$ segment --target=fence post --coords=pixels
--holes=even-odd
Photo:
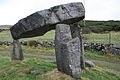
[[[109,32],[109,44],[111,44],[111,40],[112,36],[111,37],[111,32]]]

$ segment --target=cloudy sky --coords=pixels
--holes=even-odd
[[[120,0],[0,0],[0,25],[4,24],[8,24],[12,25],[16,23],[19,20],[37,11],[44,10],[42,9],[47,9],[51,7],[56,5],[68,3],[73,2],[83,2],[84,5],[85,3],[86,15],[85,19],[88,20],[120,20]]]

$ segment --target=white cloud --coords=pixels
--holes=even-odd
[[[120,15],[117,14],[120,14],[120,7],[119,6],[120,0],[86,0],[86,19],[93,20],[120,20]]]
[[[0,1],[0,24],[14,24],[19,20],[37,11],[44,10],[42,9],[47,9],[51,7],[56,5],[68,3],[73,2],[81,2],[81,1],[83,2],[84,0],[5,0],[4,3]],[[116,19],[120,19],[120,14],[119,16],[120,11],[120,7],[119,6],[120,0],[85,0],[86,3],[85,5],[86,9],[86,19],[93,20],[107,20]]]

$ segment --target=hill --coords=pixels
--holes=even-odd
[[[85,27],[82,20],[79,24],[81,25],[82,28],[83,26],[83,32],[88,33],[92,32],[97,33],[105,32],[112,31],[120,31],[120,21],[112,21],[114,20],[106,21],[94,21],[86,20],[85,24],[86,23]]]
[[[13,26],[11,25],[0,25],[0,27],[8,27],[9,28]]]

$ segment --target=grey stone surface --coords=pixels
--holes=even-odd
[[[12,56],[12,60],[23,60],[24,58],[21,45],[19,41],[18,40],[14,40],[13,43],[13,49]]]
[[[80,41],[80,48],[81,46],[80,51],[81,57],[80,55],[81,61],[80,59],[81,63],[81,68],[84,69],[85,69],[84,55],[84,48],[82,36],[82,27],[81,29],[80,25],[76,24],[73,24],[69,27],[71,28],[71,32],[72,38],[74,38],[78,37]]]
[[[116,48],[112,48],[108,51],[112,54],[118,56],[120,56],[120,49]]]
[[[36,70],[32,70],[27,73],[29,74],[31,74],[34,75],[32,74],[36,75],[44,72],[45,71],[38,69],[40,70],[34,69]]]
[[[74,39],[72,39],[70,28],[70,26],[65,24],[60,24],[56,25],[55,41],[55,50],[56,56],[57,66],[58,70],[72,76],[72,77],[76,78],[80,78],[81,74],[80,58],[81,54],[80,56],[80,41],[78,37]]]
[[[88,67],[95,67],[95,64],[91,61],[85,61],[85,66]]]
[[[56,55],[57,67],[59,71],[62,71],[63,70],[62,63],[63,60],[62,55],[64,53],[60,52],[62,51],[61,46],[62,48],[61,43],[62,42],[67,42],[71,40],[72,40],[71,31],[70,30],[70,26],[65,24],[57,24],[56,26],[55,39],[55,51]]]
[[[115,48],[120,49],[120,44],[113,44],[113,46],[111,47]]]
[[[78,37],[74,39],[71,39],[73,40],[66,42],[68,43],[62,43],[61,46],[62,50],[61,51],[62,55],[62,59],[63,65],[62,63],[63,67],[63,72],[69,75],[70,75],[75,78],[80,78],[81,74],[81,70],[80,59],[81,54],[80,53],[80,41]]]
[[[85,15],[85,10],[83,4],[80,2],[74,2],[76,3],[72,3],[60,5],[52,7],[52,8],[40,11],[34,13],[29,16],[26,16],[28,17],[22,19],[19,21],[14,25],[12,25],[14,26],[10,28],[12,36],[15,40],[22,38],[27,38],[36,36],[40,36],[44,35],[47,31],[54,29],[55,29],[55,25],[59,23],[66,24],[72,24],[79,21],[83,19]]]

